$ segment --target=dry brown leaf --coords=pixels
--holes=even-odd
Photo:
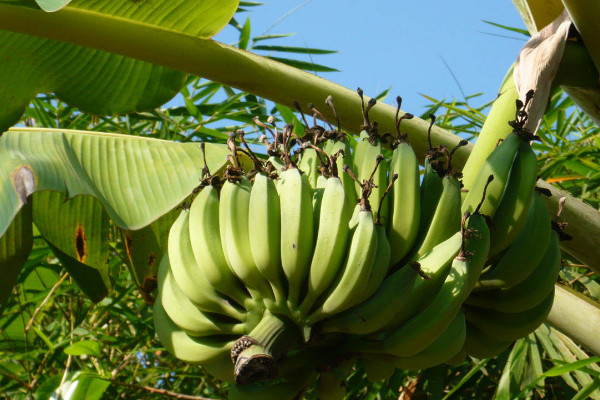
[[[514,69],[515,84],[521,100],[525,102],[525,95],[530,90],[535,90],[535,95],[528,109],[529,117],[525,128],[535,133],[540,125],[548,100],[552,83],[561,61],[566,43],[570,27],[573,23],[565,10],[559,17],[536,34],[528,41],[519,54]]]

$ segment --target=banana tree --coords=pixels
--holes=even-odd
[[[128,1],[40,1],[0,1],[1,98],[10,99],[0,112],[0,129],[6,131],[0,140],[3,174],[0,198],[1,267],[7,271],[0,299],[5,302],[30,251],[32,239],[31,220],[52,247],[56,255],[90,297],[100,301],[114,283],[106,266],[109,219],[117,226],[128,247],[129,261],[139,286],[150,293],[152,277],[161,254],[162,235],[174,218],[169,212],[181,204],[197,185],[205,153],[207,168],[216,172],[226,165],[229,151],[225,145],[207,145],[204,153],[196,143],[180,143],[100,132],[13,127],[31,100],[40,92],[54,92],[60,99],[85,112],[101,115],[121,114],[152,109],[166,102],[185,86],[187,74],[198,75],[290,107],[297,101],[302,104],[319,103],[330,94],[335,98],[338,114],[344,117],[344,126],[358,128],[363,121],[355,112],[361,104],[353,91],[292,67],[209,39],[230,20],[238,5],[238,1],[171,1],[168,5],[142,4],[134,7]],[[558,199],[566,197],[562,217],[570,224],[566,231],[574,240],[563,243],[563,249],[598,272],[600,268],[600,216],[597,211],[543,181],[538,183],[553,193],[546,201],[552,211],[558,208]],[[475,171],[500,138],[511,132],[502,124],[514,115],[514,100],[520,96],[509,73],[489,116],[471,158],[472,145],[460,147],[454,156],[455,165],[466,167],[465,186],[469,187],[469,171]],[[556,19],[564,8],[559,1],[542,11],[532,2],[516,2],[532,35]],[[428,122],[415,118],[402,123],[418,156],[423,161],[427,147]],[[383,105],[372,110],[371,118],[378,121],[384,131],[394,131],[396,110]],[[594,25],[582,17],[595,15],[564,2],[586,45],[594,40],[586,40],[587,28]],[[430,139],[454,149],[462,138],[434,126]],[[597,75],[594,49],[588,46],[583,53],[592,56],[572,65]],[[571,335],[598,355],[600,351],[596,338],[587,335]],[[572,81],[558,74],[554,85],[573,85]],[[575,60],[559,56],[551,67]],[[135,179],[120,175],[119,171],[135,171]],[[569,333],[573,326],[563,324],[558,328]],[[328,109],[322,111],[329,120],[334,117]],[[550,313],[549,323],[559,325],[556,321]]]

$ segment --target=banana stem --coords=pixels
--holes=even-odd
[[[595,355],[600,356],[600,342],[598,339],[598,332],[600,332],[600,304],[565,286],[558,284],[555,287],[555,297],[552,309],[546,320],[549,324],[592,352]]]
[[[261,321],[249,334],[238,339],[232,348],[232,360],[235,364],[234,373],[236,384],[247,384],[258,381],[272,379],[278,377],[278,359],[289,351],[300,346],[302,342],[302,337],[301,333],[292,321],[266,310]]]
[[[73,7],[67,7],[55,13],[48,13],[28,7],[0,3],[0,29],[43,37],[107,51],[196,75],[240,89],[293,108],[295,101],[304,106],[310,103],[321,105],[330,94],[335,102],[337,114],[344,122],[344,126],[356,135],[363,123],[360,100],[355,91],[296,68],[208,39],[202,39],[179,32],[120,18],[84,12]],[[427,139],[421,133],[427,130],[429,123],[417,118],[403,121],[403,126],[416,153],[423,159],[427,147]],[[379,122],[379,132],[395,132],[395,107],[379,103],[369,111],[370,120]],[[460,138],[438,127],[433,127],[432,139],[435,144],[444,143],[449,149],[459,144]],[[456,165],[463,165],[469,154],[468,148],[463,148],[455,155]],[[326,106],[321,112],[327,120],[337,120],[332,109]]]

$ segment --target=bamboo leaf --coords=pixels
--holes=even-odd
[[[340,71],[336,69],[315,63],[298,60],[269,56],[268,58],[299,69],[308,71],[317,72],[335,72]]]
[[[573,400],[583,400],[592,397],[592,394],[600,388],[600,377],[595,377],[592,382],[591,382],[580,390],[572,399]]]
[[[101,345],[99,342],[90,340],[82,340],[71,345],[64,349],[65,353],[70,355],[79,356],[84,355],[95,356],[97,357],[101,355]]]
[[[74,377],[76,385],[71,398],[74,400],[100,400],[106,389],[110,386],[111,382],[96,374],[92,374],[86,373],[87,374],[80,373]]]
[[[495,395],[495,399],[500,400],[511,399],[515,396],[512,395],[517,391],[522,380],[521,377],[523,373],[524,362],[527,356],[528,348],[528,343],[523,339],[519,339],[513,346],[502,373]]]
[[[238,45],[239,49],[246,50],[250,39],[251,24],[249,18],[248,17],[240,33],[240,39]]]
[[[600,357],[595,356],[587,359],[574,362],[562,365],[556,366],[545,372],[544,375],[548,377],[552,377],[561,375],[569,372],[576,371],[587,365],[595,363],[600,362]]]
[[[537,376],[538,377],[542,376],[543,372],[542,361],[535,335],[532,331],[528,336],[526,340],[529,342],[529,346],[528,363],[527,367],[528,371],[526,377],[526,379],[521,386],[524,384],[528,385],[532,383],[536,382],[536,387],[539,391],[543,391],[545,384],[545,379],[537,380]]]
[[[485,20],[483,20],[483,22],[492,26],[496,27],[513,32],[521,34],[527,37],[531,36],[528,30],[521,29],[504,25]]]
[[[286,46],[266,45],[260,45],[256,46],[252,46],[252,50],[259,50],[280,52],[284,52],[302,54],[332,54],[338,51],[313,48],[303,47]]]

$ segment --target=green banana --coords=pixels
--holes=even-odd
[[[352,230],[352,236],[343,268],[339,273],[337,278],[326,293],[325,299],[321,305],[308,317],[309,325],[329,315],[335,314],[345,310],[356,304],[357,297],[365,290],[372,269],[377,248],[377,235],[372,214],[369,210],[360,210],[357,224]]]
[[[513,241],[525,223],[537,179],[537,158],[528,142],[522,141],[517,152],[506,186],[506,188],[492,221],[491,242],[490,257],[492,257],[508,247]]]
[[[409,370],[417,370],[429,368],[447,362],[460,353],[464,345],[467,331],[464,312],[459,311],[450,324],[438,338],[423,350],[409,357],[395,357],[387,355],[384,359],[388,360],[394,367]]]
[[[481,206],[480,212],[483,214],[493,218],[502,198],[510,173],[511,168],[522,140],[517,134],[512,133],[503,141],[497,146],[487,158],[481,168],[472,186],[466,196],[462,205],[462,213],[467,212],[473,212],[481,202],[485,189],[485,200]],[[488,179],[491,174],[494,178],[488,186]]]
[[[320,213],[323,196],[327,182],[328,178],[323,175],[319,175],[317,181],[317,185],[313,192],[312,198],[313,218],[313,231],[318,233],[319,227]],[[316,236],[315,238],[315,244],[316,242]]]
[[[252,185],[246,177],[239,177],[237,182],[228,180],[223,185],[220,195],[219,214],[220,235],[224,254],[230,268],[239,279],[245,284],[252,296],[257,299],[264,298],[273,299],[273,294],[270,284],[260,272],[255,264],[251,250],[249,224],[249,204]]]
[[[459,350],[460,351],[450,358],[444,361],[445,364],[452,366],[458,366],[466,362],[467,353],[464,349],[464,344],[463,342],[463,347]],[[466,339],[466,325],[465,327],[465,341]]]
[[[309,186],[314,191],[317,186],[317,180],[319,176],[319,169],[320,165],[319,156],[316,149],[310,148],[306,148],[302,150],[302,151],[300,160],[297,165],[299,170],[303,172],[306,175]]]
[[[234,342],[231,336],[223,335],[210,336],[201,338],[193,338],[180,328],[176,326],[166,313],[161,302],[160,297],[158,297],[155,302],[153,307],[154,323],[156,333],[162,345],[171,353],[179,359],[190,364],[211,365],[218,363],[226,358],[229,362],[233,372],[233,365],[231,365],[230,352]]]
[[[158,296],[164,309],[171,320],[179,327],[191,336],[197,337],[221,334],[233,334],[242,335],[245,331],[245,325],[234,320],[231,322],[219,321],[215,316],[211,316],[200,310],[185,296],[175,281],[169,268],[169,262],[167,257],[163,257],[158,270]]]
[[[419,225],[417,235],[409,252],[415,252],[420,246],[416,243],[421,243],[423,239],[427,234],[443,190],[443,180],[432,166],[432,159],[426,156],[422,182],[419,191],[420,206]],[[402,266],[402,261],[400,263],[393,264],[396,266]],[[409,256],[405,256],[404,260],[409,259]]]
[[[402,142],[394,149],[389,173],[391,177],[397,173],[399,178],[394,182],[390,195],[390,219],[388,227],[388,240],[391,248],[390,265],[395,265],[404,258],[413,246],[418,234],[421,209],[419,182],[420,178],[419,167],[413,148],[406,142]]]
[[[361,360],[362,366],[366,374],[367,379],[371,382],[374,383],[391,378],[395,371],[397,367],[392,364],[388,362],[384,359],[373,357],[367,357]]]
[[[373,186],[368,198],[374,218],[379,216],[380,221],[386,226],[389,222],[389,200],[386,195],[384,199],[384,194],[388,185],[387,173],[389,169],[388,162],[384,159],[378,163],[377,159],[383,152],[383,148],[380,140],[378,139],[375,145],[370,144],[369,141],[365,141],[367,147],[364,152],[363,161],[361,165],[355,165],[357,172],[357,177],[361,182],[369,179],[373,175]],[[359,197],[363,189],[358,189]]]
[[[364,351],[390,354],[395,356],[406,357],[411,356],[423,350],[434,342],[451,323],[459,311],[465,296],[468,280],[469,261],[461,251],[458,256],[452,261],[451,269],[440,290],[426,308],[403,324],[396,330],[389,332],[384,332],[384,338],[371,341],[365,340],[361,347]]]
[[[469,355],[481,359],[494,357],[506,350],[514,341],[508,340],[497,340],[488,336],[475,326],[467,322],[466,325],[467,331],[463,350]]]
[[[371,273],[368,278],[367,286],[357,298],[356,304],[361,303],[375,293],[386,276],[388,271],[391,249],[386,234],[386,228],[382,225],[376,224],[377,238],[377,248]]]
[[[442,191],[427,231],[423,237],[417,239],[415,246],[416,249],[410,258],[414,260],[419,258],[425,254],[438,244],[444,241],[455,233],[460,230],[461,219],[462,215],[461,210],[461,187],[460,182],[456,177],[449,174],[442,179]]]
[[[370,334],[379,330],[391,321],[399,305],[402,301],[411,291],[419,278],[417,272],[412,268],[406,266],[395,272],[386,278],[372,296],[363,302],[343,312],[323,320],[320,326],[320,330],[325,333],[339,332],[355,334]]]
[[[512,287],[486,291],[476,292],[467,299],[466,303],[470,305],[501,311],[513,313],[523,312],[537,305],[543,301],[554,288],[560,270],[561,262],[561,254],[559,244],[558,234],[553,231],[549,245],[544,256],[541,261],[530,275],[526,279]]]
[[[511,313],[492,310],[470,306],[465,306],[467,321],[478,329],[487,336],[497,341],[511,341],[525,336],[536,329],[544,320],[550,311],[554,298],[554,289],[550,294],[539,304],[528,310],[516,313]]]
[[[168,246],[168,261],[175,280],[183,293],[202,311],[213,312],[227,315],[242,322],[245,318],[241,311],[230,304],[221,294],[217,292],[206,278],[197,264],[190,244],[189,223],[189,211],[183,210],[178,218],[173,224],[169,233]]]
[[[420,268],[430,279],[422,279],[415,270],[407,265],[387,276],[377,290],[370,298],[354,307],[322,321],[320,326],[321,332],[340,332],[361,335],[367,335],[384,330],[397,328],[418,311],[422,303],[439,289],[449,271],[452,261],[460,250],[462,239],[461,233],[459,232],[437,246],[419,260]]]
[[[340,376],[335,370],[321,372],[320,374],[315,387],[315,393],[317,400],[343,400],[346,395],[346,381],[344,376]]]
[[[231,298],[242,306],[249,296],[242,284],[229,268],[222,250],[221,238],[219,233],[219,194],[214,186],[206,186],[198,193],[189,210],[189,236],[191,240],[191,245],[196,262],[204,276],[215,289]]]
[[[452,237],[441,243],[417,261],[423,273],[432,279],[418,279],[411,292],[407,293],[403,300],[401,307],[398,307],[390,323],[383,327],[384,330],[392,331],[397,329],[409,319],[422,310],[430,303],[442,287],[452,267],[453,261],[460,251],[463,241],[462,232],[456,232]]]
[[[490,230],[487,224],[485,217],[481,214],[477,212],[469,216],[467,222],[466,243],[465,247],[467,256],[470,258],[468,276],[468,280],[466,296],[470,294],[477,283],[487,260],[490,246]]]
[[[280,200],[281,222],[281,237],[280,242],[282,267],[288,283],[288,303],[291,308],[296,308],[301,298],[303,286],[308,276],[314,245],[312,197],[311,190],[306,177],[301,175],[299,170],[295,168],[290,168],[282,172],[278,186]]]
[[[526,279],[542,259],[550,241],[551,231],[551,223],[549,211],[538,193],[534,195],[525,224],[513,242],[491,269],[484,271],[474,290],[484,290],[510,287]]]
[[[336,159],[336,164],[339,178],[342,182],[351,210],[357,202],[357,197],[355,187],[355,183],[348,173],[344,173],[344,165],[353,166],[353,160],[352,149],[347,139],[339,140],[334,140],[330,139],[325,143],[324,150],[326,154],[330,156],[337,153],[341,150],[344,152]]]
[[[310,267],[307,293],[300,307],[302,314],[307,315],[316,300],[331,284],[335,279],[342,265],[347,246],[347,240],[349,232],[349,222],[350,216],[348,212],[350,208],[341,180],[335,176],[327,179],[325,188],[323,193],[322,202],[319,213],[319,226],[316,243]]]
[[[285,165],[283,162],[280,157],[272,156],[270,156],[267,161],[267,163],[271,163],[273,166],[278,176],[285,170]]]
[[[281,267],[280,230],[280,209],[279,198],[275,183],[266,174],[261,172],[255,175],[250,195],[248,221],[250,248],[255,266],[269,282],[274,294],[276,303],[283,306],[286,296],[283,271]]]
[[[358,166],[362,165],[364,161],[366,151],[369,145],[368,140],[369,136],[369,132],[364,127],[359,134],[358,139],[352,157],[352,164],[345,164],[348,165],[353,165],[353,169],[357,175],[359,173]],[[360,197],[360,186],[353,182],[354,189]]]
[[[389,223],[389,206],[387,197],[383,198],[388,185],[387,174],[389,168],[385,159],[378,161],[378,156],[383,155],[383,149],[381,138],[377,133],[376,123],[370,123],[368,115],[370,110],[376,103],[376,99],[370,99],[367,106],[365,108],[362,89],[357,90],[361,100],[364,123],[359,136],[359,140],[355,150],[355,155],[353,159],[354,165],[354,169],[359,182],[367,181],[373,176],[373,185],[368,198],[374,218],[379,216],[379,220],[386,225]],[[359,199],[362,195],[363,187],[356,182],[355,187]]]

